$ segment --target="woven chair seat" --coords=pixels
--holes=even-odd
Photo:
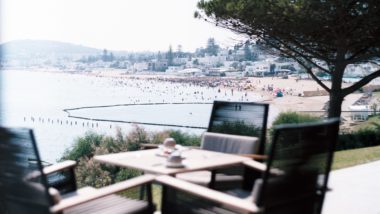
[[[176,177],[177,178],[193,183],[204,186],[208,186],[210,184],[211,180],[211,171],[208,171],[204,170],[202,171],[190,172],[177,174]],[[219,174],[216,174],[215,180],[217,184],[218,190],[219,188],[223,189],[227,189],[231,187],[234,187],[241,184],[243,180],[243,176],[239,175],[229,175],[223,174],[217,173]]]
[[[145,209],[148,214],[148,203],[144,201],[137,200],[126,198],[116,195],[112,195],[97,199],[96,199],[86,203],[64,210],[64,214],[99,214],[110,213],[115,214],[136,213],[144,213]]]

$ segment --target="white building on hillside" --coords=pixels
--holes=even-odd
[[[175,73],[179,74],[177,75],[190,76],[203,76],[204,74],[205,73],[201,71],[203,70],[196,68],[188,68],[181,70]]]
[[[265,75],[270,73],[270,64],[269,62],[261,61],[259,62],[253,62],[253,64],[249,66],[246,66],[246,67],[243,73],[244,76],[265,76]]]
[[[349,108],[351,112],[351,119],[354,121],[363,121],[367,120],[369,115],[368,113],[369,109],[368,106],[364,105],[359,105],[357,106],[353,105],[349,107]]]
[[[380,66],[370,63],[364,63],[366,64],[362,64],[354,65],[352,64],[348,65],[345,71],[345,76],[352,77],[363,77],[370,74],[375,71],[379,69],[380,69]]]
[[[205,65],[207,67],[216,67],[221,64],[224,65],[224,63],[227,59],[227,57],[225,56],[204,56],[206,57],[198,58],[197,58],[199,63]]]
[[[148,63],[144,62],[139,62],[141,63],[134,63],[133,66],[133,71],[137,72],[144,71],[148,70]]]
[[[181,70],[183,70],[184,67],[182,66],[168,66],[168,67],[165,72],[168,73],[175,73]]]

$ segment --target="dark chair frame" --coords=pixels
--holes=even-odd
[[[16,132],[22,132],[27,138],[29,147],[27,147],[17,144],[17,147],[11,147],[16,153],[8,155],[3,161],[12,161],[17,159],[16,166],[24,167],[26,170],[28,165],[32,162],[35,167],[28,169],[28,174],[24,177],[21,178],[26,181],[36,181],[43,186],[43,193],[46,205],[43,205],[44,213],[60,213],[69,208],[88,202],[118,193],[128,189],[144,185],[147,185],[147,198],[148,204],[147,209],[150,214],[154,212],[155,207],[152,201],[151,185],[155,178],[153,175],[145,175],[134,178],[92,191],[84,194],[80,194],[65,198],[56,203],[54,202],[53,198],[50,194],[48,188],[53,186],[48,183],[48,175],[54,173],[59,173],[63,171],[67,171],[73,175],[76,162],[74,161],[65,161],[51,166],[43,167],[34,136],[33,130],[25,128],[6,128],[0,127],[0,135],[14,137],[18,137]],[[26,200],[22,198],[20,199],[15,196],[6,194],[13,190],[2,189],[2,186],[0,182],[0,193],[3,193],[0,197],[0,211],[7,210],[5,203],[7,201],[14,203],[19,203],[26,204],[26,206],[35,206],[34,198],[28,199]],[[28,153],[33,153],[34,158],[24,158],[23,162],[19,162],[19,158],[17,158],[20,154],[18,152],[22,147],[22,150],[29,149]],[[69,181],[68,184],[58,182],[57,187],[65,187],[76,188],[75,179]],[[0,149],[11,146],[12,144],[3,143],[0,138]],[[6,183],[10,178],[4,178]],[[18,173],[22,171],[17,170],[13,173]],[[13,176],[19,174],[10,174]],[[2,154],[1,149],[0,154]]]
[[[312,207],[313,212],[309,213],[321,213],[324,199],[327,191],[330,190],[327,186],[335,149],[339,130],[339,118],[333,118],[323,122],[312,123],[299,125],[300,124],[282,125],[276,126],[274,134],[273,143],[270,149],[267,164],[265,164],[255,161],[250,161],[244,162],[244,165],[262,173],[263,182],[260,195],[265,191],[266,185],[269,185],[268,180],[270,176],[283,176],[282,172],[273,168],[272,165],[274,158],[274,152],[276,148],[276,143],[280,135],[280,131],[285,131],[289,129],[293,129],[319,127],[326,127],[329,131],[330,138],[328,140],[329,144],[326,144],[328,148],[325,158],[326,166],[321,174],[323,174],[324,178],[322,182],[318,182],[320,185],[312,195],[312,196],[308,193],[297,196],[295,199],[290,199],[283,203],[292,203],[303,197],[312,198],[314,201]],[[217,203],[219,208],[225,208],[229,211],[247,213],[265,213],[268,211],[261,201],[266,199],[262,198],[256,203],[218,191],[167,176],[159,176],[155,180],[164,185],[164,187],[173,189],[207,201],[206,203]],[[168,209],[166,213],[173,213],[170,207],[165,206]],[[166,204],[168,199],[164,197],[162,201]],[[287,204],[278,204],[282,206]],[[187,211],[187,213],[192,213],[191,211]]]
[[[278,139],[281,133],[282,132],[286,132],[287,130],[298,129],[304,129],[322,127],[328,127],[332,133],[335,133],[330,140],[331,144],[328,145],[327,158],[326,168],[323,170],[324,178],[321,186],[318,187],[318,196],[319,198],[318,213],[321,213],[325,194],[329,189],[327,186],[329,177],[329,173],[331,170],[333,159],[334,152],[336,147],[336,143],[338,138],[339,126],[340,122],[339,118],[333,118],[322,122],[306,123],[302,125],[296,124],[286,124],[278,125],[274,127],[274,133],[272,142],[278,142]],[[273,143],[270,149],[268,158],[267,162],[267,166],[272,166],[275,158],[275,151],[278,146],[278,143]],[[271,171],[271,167],[267,167],[262,177],[263,179],[263,186],[261,190],[264,192],[267,185],[268,185],[268,181],[269,177],[274,174]]]

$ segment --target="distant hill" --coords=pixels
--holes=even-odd
[[[16,40],[0,44],[2,52],[2,57],[7,58],[18,58],[41,57],[53,58],[64,57],[79,57],[87,55],[92,55],[101,54],[102,50],[85,46],[62,42],[43,40]]]

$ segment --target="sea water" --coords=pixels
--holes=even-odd
[[[148,131],[158,131],[168,129],[178,129],[190,133],[201,134],[208,125],[213,100],[250,101],[259,101],[259,97],[252,93],[245,97],[245,92],[234,91],[233,96],[229,90],[209,87],[203,87],[182,83],[161,82],[142,78],[137,79],[110,77],[99,77],[90,75],[17,70],[7,70],[2,72],[1,122],[2,126],[15,127],[28,127],[33,129],[35,133],[38,147],[44,160],[52,163],[58,160],[66,148],[70,148],[78,137],[83,136],[86,132],[91,131],[102,134],[112,135],[116,134],[116,127],[120,127],[124,133],[128,133],[133,127],[133,123],[139,124]],[[88,120],[69,117],[68,112],[72,116],[89,118],[94,120]],[[191,128],[175,127],[175,125],[182,126],[192,126],[200,128]],[[80,108],[74,111],[66,112],[64,109]],[[121,104],[131,104],[128,106],[120,106],[106,107]],[[99,108],[82,108],[80,107],[104,106]],[[154,103],[159,103],[159,105],[140,105]],[[162,125],[146,125],[147,123],[160,124]],[[188,104],[171,104],[169,103],[190,103]],[[116,122],[111,121],[122,121],[131,123]],[[192,103],[203,103],[198,105]],[[112,120],[110,121],[98,121],[103,120]]]

